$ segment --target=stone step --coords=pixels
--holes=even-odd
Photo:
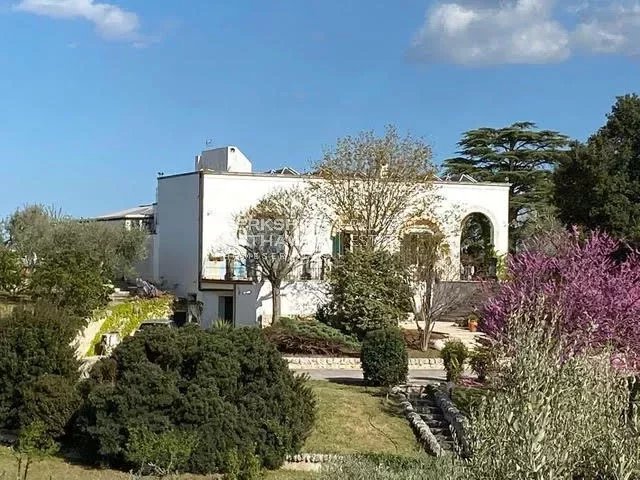
[[[451,434],[449,429],[448,427],[444,428],[440,427],[432,427],[430,424],[429,427],[432,432],[436,438],[441,437],[447,438],[451,438]]]
[[[417,410],[420,415],[430,419],[437,420],[444,420],[444,416],[443,416],[442,412],[436,409],[420,409],[422,410]]]
[[[426,423],[431,426],[432,425],[437,428],[444,427],[448,428],[448,424],[444,418],[439,419],[435,419],[425,415],[420,414],[421,417],[425,422]]]
[[[435,404],[432,399],[426,400],[424,400],[420,399],[422,400],[417,400],[414,402],[412,402],[416,408],[437,408]]]

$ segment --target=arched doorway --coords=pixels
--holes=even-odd
[[[460,250],[461,276],[463,280],[472,280],[484,278],[494,277],[495,273],[496,261],[494,247],[494,234],[492,222],[484,213],[475,212],[466,216],[462,221],[461,227]]]

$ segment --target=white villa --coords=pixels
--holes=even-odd
[[[261,286],[253,281],[253,275],[239,256],[240,249],[236,216],[255,204],[266,194],[275,189],[305,185],[309,177],[287,167],[263,173],[253,172],[251,161],[236,147],[230,146],[205,151],[196,156],[193,170],[180,174],[157,177],[157,203],[95,218],[107,221],[134,221],[149,231],[149,257],[140,272],[142,276],[194,304],[201,302],[200,323],[205,328],[219,318],[232,321],[237,325],[263,325],[271,322],[271,296],[268,281]],[[462,280],[467,279],[460,258],[462,228],[470,215],[481,215],[490,225],[491,244],[498,256],[508,251],[508,225],[509,183],[481,183],[463,175],[455,179],[442,179],[435,182],[436,192],[440,198],[437,215],[444,217],[447,211],[456,210],[456,221],[442,218],[453,264],[460,266]],[[348,239],[344,240],[345,232],[333,232],[329,225],[315,231],[316,238],[303,263],[282,289],[282,315],[312,314],[326,298],[324,279],[332,257],[348,246]]]

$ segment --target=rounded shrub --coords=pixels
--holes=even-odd
[[[365,337],[361,350],[361,362],[365,381],[368,385],[379,386],[391,386],[405,382],[408,374],[408,355],[404,338],[399,328],[386,328],[369,332]]]
[[[22,396],[22,405],[18,416],[21,429],[36,422],[40,422],[44,428],[43,433],[47,435],[52,439],[58,439],[64,435],[68,424],[79,406],[80,400],[74,383],[67,378],[59,375],[42,375],[26,383],[21,390]]]
[[[56,418],[51,424],[47,424],[47,430],[60,431],[62,417],[67,416],[63,411],[71,405],[71,390],[79,378],[78,363],[71,343],[77,331],[77,319],[50,305],[43,303],[32,305],[24,305],[16,307],[9,316],[0,317],[0,428],[19,429],[26,425],[24,422],[47,416],[49,408],[54,408],[50,414]]]
[[[441,352],[441,354],[446,372],[447,381],[457,382],[461,376],[464,370],[464,362],[469,356],[469,352],[466,346],[460,340],[451,340],[446,342],[444,347]]]
[[[495,355],[490,345],[482,345],[474,351],[470,353],[470,357],[469,362],[472,369],[477,375],[479,382],[486,382],[494,373],[496,368],[495,363]]]
[[[273,345],[266,341],[259,330],[250,328],[202,330],[194,325],[176,329],[151,329],[127,338],[114,351],[110,365],[97,365],[95,373],[84,387],[85,402],[78,419],[78,426],[97,457],[124,468],[140,468],[141,451],[150,457],[155,445],[162,445],[162,455],[174,455],[181,460],[182,470],[196,473],[216,473],[235,469],[229,459],[238,453],[242,457],[255,455],[260,467],[275,468],[282,464],[286,455],[297,453],[310,431],[315,417],[315,398],[304,378],[294,376]],[[189,438],[190,451],[186,452],[176,438]]]

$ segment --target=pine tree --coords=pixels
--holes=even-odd
[[[559,216],[564,223],[582,225],[592,229],[601,229],[632,242],[640,242],[640,97],[634,94],[618,97],[604,126],[588,139],[586,144],[574,144],[561,161],[554,175],[554,202],[557,207]]]
[[[445,160],[445,174],[468,174],[480,181],[495,182],[508,182],[512,183],[509,213],[511,246],[513,250],[519,243],[521,230],[530,219],[549,208],[551,187],[551,171],[568,144],[568,138],[558,132],[549,130],[538,130],[533,122],[519,122],[503,128],[481,128],[465,132],[459,144],[459,156]]]

